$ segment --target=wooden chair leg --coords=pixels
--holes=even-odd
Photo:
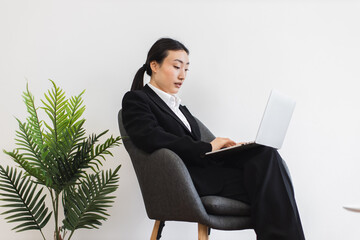
[[[150,240],[159,240],[161,237],[162,231],[165,225],[165,221],[156,220],[154,226],[152,234]]]
[[[209,240],[208,229],[208,227],[199,223],[198,224],[198,240]]]
[[[160,225],[160,221],[158,220],[156,220],[154,226],[150,240],[157,240],[157,236],[159,229]]]

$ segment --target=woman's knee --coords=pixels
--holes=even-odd
[[[277,150],[271,147],[265,146],[261,146],[259,149],[257,160],[258,158],[258,161],[262,161],[269,165],[274,164],[283,164],[283,161]]]

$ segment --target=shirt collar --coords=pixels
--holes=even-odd
[[[164,101],[170,108],[174,109],[179,108],[181,101],[181,100],[178,96],[169,94],[161,90],[151,84],[151,83],[147,83],[148,86]]]

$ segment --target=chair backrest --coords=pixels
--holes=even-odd
[[[201,136],[201,140],[206,142],[210,142],[215,139],[215,137],[213,133],[199,120],[196,118],[195,118],[197,122],[200,129]]]

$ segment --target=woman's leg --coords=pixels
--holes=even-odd
[[[294,193],[290,178],[283,164],[283,160],[276,150],[268,147],[260,147],[258,148],[249,150],[241,154],[237,162],[238,166],[243,169],[244,177],[244,185],[250,201],[252,209],[252,218],[254,223],[254,227],[257,234],[258,240],[305,240],[296,204],[294,197]]]

